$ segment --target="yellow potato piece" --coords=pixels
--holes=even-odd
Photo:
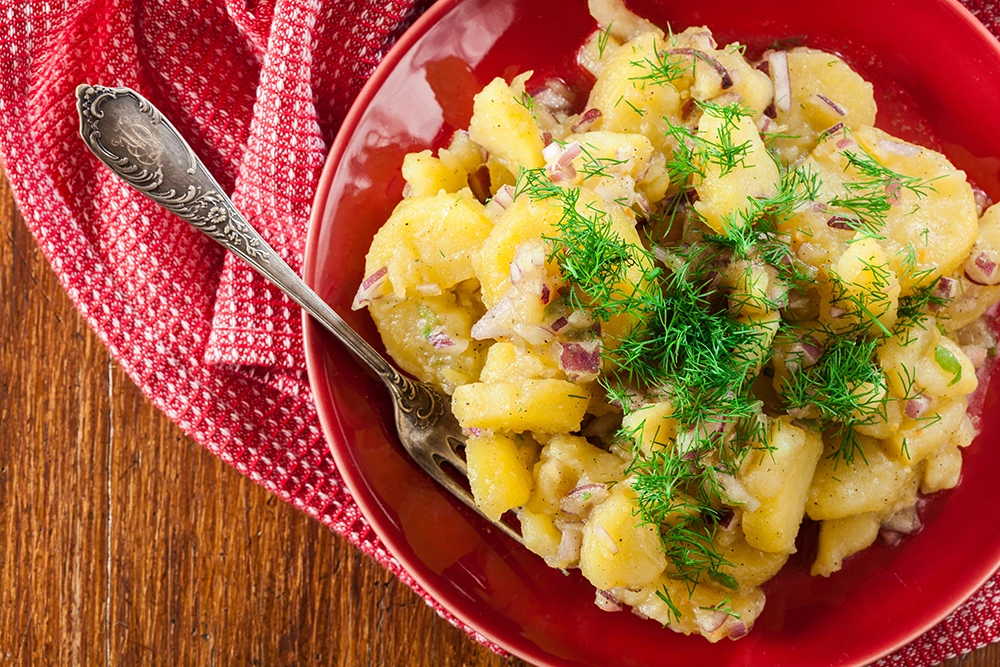
[[[403,370],[423,381],[433,383],[450,395],[457,386],[477,381],[484,362],[486,343],[471,339],[471,326],[482,312],[482,305],[464,289],[439,295],[401,300],[391,296],[375,300],[369,306],[370,313],[379,331],[387,352]]]
[[[747,490],[759,501],[760,505],[751,511],[744,509],[742,524],[748,545],[764,551],[788,555],[795,551],[795,540],[804,513],[809,490],[817,464],[823,452],[822,438],[817,434],[794,426],[790,417],[783,417],[772,422],[769,432],[768,449],[749,453],[740,475]]]
[[[879,534],[880,521],[874,513],[867,513],[838,519],[821,521],[817,557],[811,569],[811,575],[828,577],[842,568],[844,559],[872,545]]]
[[[733,577],[742,588],[759,586],[777,574],[789,557],[789,553],[775,553],[758,549],[748,544],[744,536],[738,532],[737,538],[726,544],[721,543],[717,535],[716,547],[721,557],[731,565],[723,565],[719,568],[722,573]]]
[[[482,244],[493,227],[479,202],[468,191],[457,194],[441,193],[437,195],[405,199],[395,209],[389,219],[376,235],[366,258],[366,276],[371,275],[384,266],[388,268],[388,279],[394,293],[399,298],[422,294],[418,287],[433,286],[444,291],[461,282],[475,277],[471,256]]]
[[[747,116],[731,119],[706,110],[699,123],[698,134],[710,143],[720,145],[729,144],[736,147],[747,146],[738,154],[734,164],[724,164],[711,160],[702,166],[706,176],[695,184],[699,199],[695,204],[696,209],[704,218],[706,223],[716,232],[728,235],[730,231],[727,227],[739,228],[746,225],[746,217],[739,212],[749,210],[749,198],[769,198],[776,193],[779,180],[778,167],[768,153],[751,118]]]
[[[782,159],[792,164],[801,156],[810,153],[821,133],[841,123],[850,130],[874,125],[877,109],[871,84],[867,82],[836,55],[809,48],[796,48],[787,52],[791,96],[788,111],[776,107],[777,130],[782,136],[775,137],[774,144]]]
[[[543,145],[541,131],[528,106],[524,91],[524,83],[532,73],[527,72],[515,78],[510,87],[502,78],[496,78],[474,97],[474,110],[469,129],[470,138],[491,153],[512,175],[517,176],[520,167],[528,169],[542,167],[545,163],[542,155]]]
[[[640,588],[657,578],[667,565],[658,531],[652,524],[640,525],[634,492],[625,484],[619,484],[605,501],[594,510],[584,527],[580,558],[580,567],[583,575],[598,589],[608,589],[618,586]]]
[[[569,435],[556,435],[543,447],[539,461],[534,470],[535,486],[528,508],[534,511],[551,515],[557,512],[561,500],[586,477],[589,483],[605,484],[620,481],[623,477],[624,462],[616,456],[592,445],[585,438]]]
[[[900,278],[905,296],[920,279],[921,285],[934,278],[954,272],[967,257],[975,241],[979,226],[973,193],[964,172],[956,169],[942,154],[921,147],[915,156],[901,155],[890,148],[903,143],[877,128],[866,127],[858,130],[853,136],[877,161],[896,172],[919,179],[926,183],[927,192],[922,198],[907,188],[899,189],[882,232],[886,239],[882,242],[893,269]],[[907,270],[907,247],[912,244],[916,252],[916,270]],[[927,277],[917,278],[922,271],[929,271]]]
[[[874,439],[860,436],[864,460],[858,453],[851,464],[833,457],[833,446],[829,444],[816,469],[808,494],[805,513],[813,520],[839,519],[858,514],[880,511],[892,505],[904,492],[916,476],[915,471],[905,463],[889,458]]]
[[[410,196],[421,196],[434,195],[441,191],[452,193],[457,192],[468,185],[468,173],[462,169],[460,163],[449,168],[441,159],[433,157],[429,149],[418,153],[411,153],[406,155],[402,166],[402,175],[410,187]]]
[[[664,400],[649,404],[626,414],[623,419],[622,432],[627,433],[645,455],[649,456],[653,451],[670,448],[677,435],[678,427],[677,420],[671,417],[674,411],[669,401]]]
[[[564,380],[540,379],[517,382],[475,383],[461,386],[455,389],[452,401],[452,409],[462,428],[476,428],[492,430],[506,430],[517,432],[532,431],[542,433],[565,433],[578,430],[590,399],[590,390]]]
[[[540,447],[530,438],[522,435],[513,436],[495,434],[490,436],[468,438],[466,448],[469,481],[477,506],[490,518],[495,521],[506,511],[527,504],[534,484],[531,469]]]
[[[680,91],[686,90],[693,82],[693,72],[687,71],[672,83],[657,83],[650,78],[659,53],[666,48],[663,38],[654,33],[647,33],[629,41],[605,59],[599,76],[592,89],[587,107],[597,109],[601,112],[599,128],[606,131],[644,135],[656,149],[668,153],[672,152],[666,133],[670,122],[679,122],[683,103]]]

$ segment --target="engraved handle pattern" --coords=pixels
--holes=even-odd
[[[88,148],[117,175],[143,194],[204,232],[248,263],[287,294],[329,330],[380,377],[395,396],[399,411],[422,429],[434,425],[444,409],[443,397],[433,388],[403,376],[350,327],[292,271],[236,208],[184,139],[154,106],[133,90],[82,84],[76,90],[81,135]]]

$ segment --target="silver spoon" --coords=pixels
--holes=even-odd
[[[90,150],[118,176],[135,189],[205,233],[246,262],[278,287],[341,341],[347,348],[382,380],[392,395],[395,419],[400,441],[413,460],[443,487],[482,516],[470,493],[441,467],[445,461],[466,477],[466,463],[456,450],[466,443],[455,418],[448,407],[449,399],[432,386],[403,376],[362,338],[289,267],[244,218],[179,133],[152,104],[131,89],[82,84],[76,90],[81,136]],[[502,522],[493,524],[520,543],[521,535]]]

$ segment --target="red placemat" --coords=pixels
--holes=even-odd
[[[352,100],[385,52],[431,0],[184,0],[57,2],[7,0],[0,5],[0,155],[24,218],[68,293],[119,363],[150,399],[191,436],[242,473],[346,537],[420,593],[451,622],[461,626],[421,590],[379,542],[343,486],[321,432],[305,374],[299,310],[279,292],[206,237],[130,190],[81,148],[72,92],[82,82],[135,88],[160,108],[192,145],[244,213],[296,269],[301,265],[310,206],[328,148]],[[995,577],[966,604],[931,631],[878,665],[927,666],[1000,639],[1000,578]],[[984,0],[962,0],[989,28],[1000,35],[1000,4]],[[481,643],[485,638],[463,626]]]

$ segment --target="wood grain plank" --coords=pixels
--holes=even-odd
[[[6,182],[0,174],[0,665],[300,665],[450,667],[526,666],[525,662],[492,654],[436,615],[416,594],[338,536],[250,482],[195,443],[150,404],[112,360],[72,307],[17,214]],[[1000,644],[945,663],[946,667],[986,667],[1000,664]]]
[[[0,662],[23,665],[68,663],[83,664],[95,657],[103,663],[106,652],[106,611],[108,522],[107,465],[110,430],[108,376],[110,357],[65,296],[16,210],[6,179],[0,180],[0,362],[0,609]]]

